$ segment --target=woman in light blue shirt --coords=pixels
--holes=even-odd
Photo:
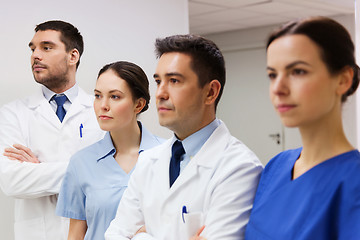
[[[140,152],[160,144],[162,140],[148,132],[137,119],[137,115],[147,110],[150,97],[148,89],[149,84],[146,75],[140,67],[132,63],[122,61],[109,64],[103,67],[99,72],[95,90],[94,109],[101,129],[107,132],[104,138],[98,142],[78,152],[71,159],[60,192],[56,211],[57,215],[70,218],[69,239],[86,239],[97,240],[104,239],[104,234],[111,221],[115,216],[119,202],[127,185],[130,176],[135,166]]]

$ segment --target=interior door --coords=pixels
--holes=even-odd
[[[276,114],[270,102],[268,92],[269,82],[266,72],[266,53],[265,48],[255,48],[252,49],[224,52],[227,71],[227,81],[225,85],[224,91],[217,110],[217,116],[224,121],[232,134],[246,144],[250,149],[254,151],[264,165],[275,155],[284,149],[284,131],[279,118]]]

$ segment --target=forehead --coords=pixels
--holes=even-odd
[[[46,42],[52,43],[58,45],[64,45],[60,38],[61,38],[61,34],[59,31],[51,30],[47,30],[43,31],[37,31],[34,35],[32,39],[29,44],[30,45],[37,45],[43,43],[48,43]]]
[[[296,61],[300,60],[309,62],[318,61],[322,61],[321,56],[321,51],[319,47],[311,39],[304,35],[297,34],[295,35],[287,35],[279,38],[273,41],[269,46],[267,52],[267,60],[270,65],[275,63],[284,62],[289,62]]]
[[[164,53],[159,59],[156,71],[157,74],[163,74],[175,72],[180,73],[184,75],[188,73],[193,73],[195,74],[191,68],[191,63],[192,59],[190,55],[182,53],[176,52],[172,52],[168,53]]]
[[[126,81],[118,76],[112,69],[108,69],[108,70],[102,73],[99,77],[96,82],[96,88],[100,88],[98,90],[102,89],[105,90],[115,90],[115,89],[124,91],[129,89],[129,87]]]

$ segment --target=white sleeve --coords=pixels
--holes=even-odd
[[[21,144],[26,146],[26,140],[21,130],[20,120],[22,115],[18,114],[13,110],[20,111],[16,104],[8,104],[0,109],[0,186],[2,190],[6,195],[21,198],[35,198],[59,193],[62,179],[65,173],[68,163],[66,162],[41,163],[37,164],[33,163],[21,162],[9,159],[3,155],[5,148],[10,147],[15,143]]]
[[[260,176],[263,168],[261,164],[253,154],[235,154],[226,157],[228,161],[235,163],[235,164],[220,165],[216,172],[217,176],[213,178],[219,180],[215,183],[212,183],[213,185],[210,203],[205,221],[205,228],[202,234],[205,237],[209,240],[216,240],[220,239],[225,240],[240,240],[244,239],[245,229],[248,222]],[[244,162],[242,165],[235,162]]]
[[[144,224],[144,217],[141,208],[141,187],[144,185],[141,183],[142,177],[142,172],[146,170],[146,166],[144,166],[147,159],[141,159],[144,154],[140,154],[138,162],[134,171],[131,176],[128,184],[128,188],[126,189],[120,202],[117,211],[115,219],[111,223],[109,227],[105,233],[105,240],[123,240],[127,239],[140,240],[155,240],[150,234],[146,233],[141,233],[134,236],[134,235]]]

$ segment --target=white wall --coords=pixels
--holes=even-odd
[[[263,152],[263,142],[258,141],[257,145],[251,145],[254,141],[250,140],[246,141],[248,137],[258,130],[257,126],[262,126],[266,120],[266,113],[263,118],[259,118],[255,113],[250,127],[245,127],[244,131],[239,131],[243,126],[239,124],[239,115],[244,114],[250,114],[255,111],[264,111],[268,109],[256,109],[256,99],[251,99],[255,96],[259,96],[259,101],[262,101],[260,94],[269,94],[259,87],[258,91],[245,94],[239,96],[240,90],[234,93],[238,95],[231,96],[237,101],[226,102],[226,96],[220,101],[219,108],[230,107],[234,114],[221,116],[221,109],[219,112],[220,117],[229,125],[230,130],[235,136],[249,145],[265,164],[269,159],[261,159],[261,156],[267,155]],[[277,25],[234,31],[208,35],[204,36],[214,41],[225,54],[237,52],[244,52],[262,49],[265,53],[265,47],[267,36]],[[355,96],[351,96],[343,107],[343,114],[344,126],[346,134],[353,146],[357,146],[356,121],[356,112]],[[247,73],[242,73],[241,76],[249,76],[244,79],[238,79],[239,85],[247,81],[254,81],[254,69],[258,69],[257,71],[265,73],[262,80],[264,85],[268,84],[265,68],[266,68],[265,61],[260,54],[258,59],[251,58],[251,68],[246,69]],[[296,129],[285,128],[283,131],[285,140],[284,149],[297,147],[301,145],[299,134]],[[333,18],[343,24],[354,38],[354,15],[337,16]],[[224,95],[231,94],[227,86],[231,86],[235,89],[234,83],[226,83],[224,91]],[[249,109],[244,108],[242,102],[247,104]],[[226,62],[227,66],[235,63]],[[229,76],[233,74],[228,71],[227,74]]]
[[[23,96],[29,95],[39,87],[33,79],[30,67],[30,51],[27,45],[33,36],[36,24],[53,19],[60,19],[71,23],[78,27],[84,38],[85,49],[77,75],[77,80],[82,88],[91,93],[95,85],[97,73],[104,64],[119,60],[133,61],[142,67],[149,77],[152,98],[150,109],[140,117],[147,128],[158,135],[165,137],[171,136],[169,131],[159,126],[153,98],[156,86],[152,77],[157,62],[154,53],[154,42],[156,38],[174,34],[183,34],[188,33],[188,0],[105,0],[101,1],[95,0],[64,0],[60,1],[42,0],[33,1],[21,0],[0,1],[0,28],[2,33],[1,40],[2,57],[0,61],[1,78],[0,85],[1,92],[0,97],[0,105]],[[4,197],[0,190],[0,238],[7,240],[13,239],[12,231],[13,225],[13,201],[9,198]]]

